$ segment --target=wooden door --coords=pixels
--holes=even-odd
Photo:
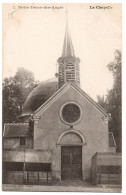
[[[80,146],[62,146],[61,151],[61,179],[64,180],[81,180],[82,178],[82,147]]]

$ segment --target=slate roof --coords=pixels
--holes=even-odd
[[[4,128],[3,137],[8,137],[6,138],[13,137],[26,137],[31,135],[31,132],[29,128],[29,124],[27,123],[12,123],[8,124],[10,123],[6,124],[5,123]]]

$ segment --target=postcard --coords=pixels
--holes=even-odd
[[[122,176],[122,118],[121,95],[122,87],[121,83],[122,63],[121,57],[122,49],[122,7],[121,3],[73,3],[69,4],[59,3],[3,3],[2,45],[3,59],[3,115],[2,144],[3,148],[2,153],[2,179],[3,191],[69,192],[121,192]]]

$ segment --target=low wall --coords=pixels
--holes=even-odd
[[[51,172],[41,172],[29,171],[31,172],[25,171],[26,172],[22,171],[5,171],[3,176],[3,184],[46,184],[51,183],[52,179],[52,175]]]
[[[120,153],[96,153],[92,158],[92,182],[96,184],[121,184],[121,177],[122,169],[121,171],[122,163],[122,158]]]

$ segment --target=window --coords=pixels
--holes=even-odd
[[[60,112],[60,116],[63,122],[64,122],[69,125],[77,124],[80,120],[82,115],[82,111],[81,108],[77,103],[73,102],[68,102],[64,104],[61,108]]]
[[[20,145],[23,145],[21,146],[26,145],[26,138],[22,137],[20,139]]]

